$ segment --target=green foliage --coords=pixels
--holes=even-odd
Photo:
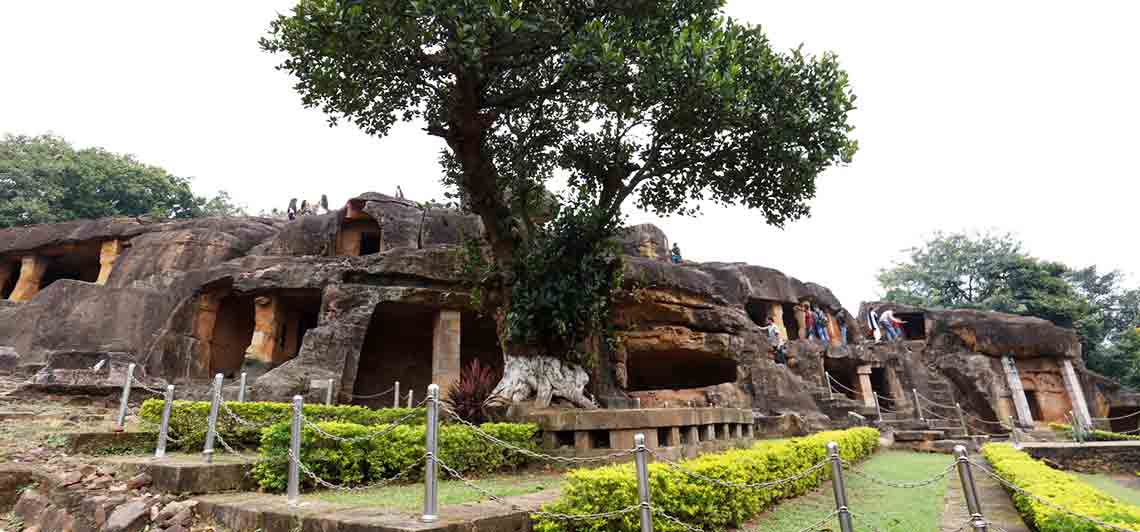
[[[293,406],[288,403],[258,402],[227,402],[226,404],[234,414],[251,423],[253,427],[239,423],[226,413],[224,409],[219,409],[217,425],[219,434],[232,446],[255,447],[261,442],[261,429],[255,427],[264,427],[291,419]],[[423,423],[426,415],[425,409],[390,408],[377,410],[361,406],[339,405],[307,404],[303,409],[306,418],[312,421],[333,421],[348,422],[364,426],[385,425],[416,411],[410,423]],[[170,444],[170,448],[191,451],[200,450],[204,444],[210,403],[203,401],[189,401],[175,400],[172,407],[169,429],[179,442]],[[147,399],[143,404],[139,416],[150,424],[160,424],[163,401],[158,399]]]
[[[965,308],[996,311],[1043,318],[1059,326],[1074,328],[1081,339],[1083,355],[1090,368],[1134,385],[1140,385],[1140,338],[1133,329],[1140,324],[1140,290],[1123,288],[1123,274],[1115,271],[1100,275],[1095,266],[1075,270],[1061,263],[1042,261],[1027,254],[1018,240],[1007,234],[938,234],[919,247],[910,249],[910,260],[879,272],[879,282],[886,291],[885,300],[919,306],[941,308]]]
[[[601,332],[599,319],[615,286],[612,240],[627,198],[635,198],[638,207],[661,214],[691,214],[701,200],[757,208],[770,224],[780,225],[807,215],[817,175],[828,167],[849,161],[857,148],[847,116],[855,107],[847,76],[832,53],[815,56],[775,50],[760,29],[722,16],[722,0],[615,0],[607,2],[571,2],[499,0],[301,0],[290,13],[274,19],[261,47],[284,58],[279,68],[293,75],[304,105],[326,111],[332,124],[344,119],[375,135],[385,136],[397,121],[424,121],[427,133],[442,138],[448,146],[441,158],[447,183],[465,207],[481,217],[499,278],[493,305],[505,305],[513,343],[539,345],[552,354],[583,360],[572,347],[582,339]],[[545,183],[557,174],[568,179],[558,215]]]
[[[1023,490],[1071,512],[1090,517],[1125,528],[1133,529],[1140,525],[1140,507],[1124,503],[1101,492],[1071,474],[1056,470],[1007,444],[987,444],[982,448],[982,453],[998,474]],[[1024,495],[1012,493],[1014,503],[1025,522],[1040,532],[1100,532],[1106,530],[1085,520],[1076,518]]]
[[[544,352],[590,367],[594,364],[591,350],[578,347],[592,335],[608,331],[613,292],[621,285],[622,275],[619,249],[615,237],[617,229],[616,224],[600,220],[581,202],[563,206],[555,220],[540,229],[541,235],[524,248],[524,255],[517,263],[517,277],[507,318],[507,327],[511,339],[521,344],[542,346]]]
[[[689,524],[707,530],[735,528],[781,500],[800,495],[815,489],[829,474],[829,469],[825,468],[796,481],[765,490],[729,488],[714,485],[673,469],[664,464],[655,463],[649,466],[649,481],[653,506]],[[777,442],[762,442],[749,449],[707,455],[682,463],[686,469],[708,477],[735,483],[756,483],[796,476],[826,458],[826,444],[830,441],[838,442],[842,458],[853,463],[871,455],[878,448],[879,432],[870,428],[855,428],[842,431],[823,432],[806,437]],[[636,505],[638,501],[636,478],[633,463],[590,469],[581,469],[568,472],[560,499],[544,507],[544,511],[575,514],[606,512]],[[636,512],[608,520],[585,521],[572,526],[568,521],[537,517],[535,528],[536,532],[587,531],[635,531],[641,529]],[[673,523],[658,519],[654,529],[667,532],[683,530]]]
[[[63,138],[47,135],[33,137],[6,135],[0,143],[0,228],[25,225],[114,216],[131,216],[152,215],[162,218],[185,218],[202,216],[232,205],[224,191],[210,201],[193,195],[187,178],[172,175],[162,168],[141,163],[128,155],[115,154],[100,148],[75,149]]]
[[[319,434],[309,425],[303,427],[301,448],[302,462],[316,475],[332,483],[354,486],[371,484],[398,474],[424,458],[426,429],[424,425],[400,425],[389,431],[352,423],[338,422],[318,422],[318,428],[342,438],[354,438],[382,432],[378,437],[348,443],[329,439]],[[489,443],[468,427],[460,425],[445,425],[440,427],[439,440],[440,459],[460,473],[488,473],[504,469],[518,468],[526,463],[527,457]],[[283,491],[287,484],[288,449],[290,444],[291,426],[282,422],[264,431],[261,443],[261,460],[254,468],[252,473],[262,487],[269,491]],[[515,446],[531,450],[537,449],[538,426],[528,424],[488,423],[481,426],[484,431]],[[302,489],[311,489],[315,485],[310,477],[302,474]],[[415,479],[423,476],[421,468],[400,478]]]
[[[1083,432],[1083,438],[1087,441],[1140,441],[1140,435],[1124,434],[1108,431],[1094,429],[1092,430],[1087,430]],[[1052,430],[1063,433],[1065,439],[1073,440],[1073,433],[1072,426],[1068,424],[1054,423],[1048,424]]]

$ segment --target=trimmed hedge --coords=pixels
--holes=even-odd
[[[1021,489],[1055,505],[1073,512],[1126,528],[1136,529],[1140,524],[1140,506],[1127,504],[1100,491],[1070,474],[1056,470],[1007,444],[986,444],[981,451],[992,466],[995,472]],[[1102,532],[1108,530],[1085,520],[1077,518],[1026,496],[1013,492],[1012,497],[1016,507],[1026,522],[1040,532]]]
[[[1140,441],[1140,436],[1093,429],[1092,431],[1087,430],[1082,434],[1087,441]],[[1055,431],[1063,433],[1067,439],[1073,439],[1073,435],[1072,426],[1068,424],[1050,423],[1050,428]]]
[[[238,423],[220,407],[218,417],[218,432],[230,446],[255,447],[261,442],[262,429],[274,424],[288,421],[292,415],[291,403],[269,402],[226,402],[226,406],[236,415],[260,428],[249,427]],[[426,409],[387,408],[379,410],[361,406],[345,405],[305,404],[303,410],[306,417],[312,421],[332,421],[347,422],[367,426],[388,424],[409,414],[416,413],[405,423],[424,424],[426,415]],[[169,448],[173,450],[197,451],[201,449],[205,441],[206,427],[210,406],[210,402],[175,400],[172,406],[170,428],[179,441],[170,443]],[[156,399],[147,399],[143,404],[139,416],[151,424],[160,424],[164,401]]]
[[[690,525],[709,530],[736,528],[749,519],[774,505],[777,501],[809,492],[830,476],[830,467],[825,467],[799,480],[768,489],[727,488],[699,479],[660,463],[649,464],[650,499],[654,507]],[[762,442],[749,449],[705,455],[682,463],[685,469],[715,479],[736,483],[760,483],[794,476],[827,458],[826,444],[830,441],[839,443],[841,455],[847,461],[854,462],[870,455],[878,448],[879,432],[871,428],[855,428],[847,430],[818,433],[807,437],[775,442]],[[559,500],[545,507],[543,511],[573,514],[588,514],[617,510],[638,504],[637,483],[633,463],[592,469],[579,469],[568,473]],[[536,516],[535,532],[590,531],[640,531],[639,514],[631,513],[608,520],[572,522]],[[664,519],[655,519],[654,530],[666,532],[684,529]]]
[[[352,486],[372,484],[400,473],[423,459],[425,452],[426,425],[401,425],[379,437],[349,443],[332,440],[316,432],[313,427],[306,425],[302,428],[301,461],[315,474],[328,482]],[[469,428],[461,425],[442,425],[439,434],[439,458],[460,473],[487,473],[499,470],[518,468],[526,463],[527,458],[521,454],[489,443]],[[263,433],[261,445],[261,461],[255,465],[252,475],[266,491],[282,491],[286,490],[288,453],[291,434],[290,423],[275,425]],[[539,428],[532,424],[488,423],[480,426],[484,431],[513,445],[530,450],[537,450]],[[385,430],[352,423],[334,422],[320,422],[316,425],[325,432],[343,438],[353,438]],[[302,472],[302,490],[315,487],[313,480]],[[422,478],[422,466],[400,478],[406,479]]]

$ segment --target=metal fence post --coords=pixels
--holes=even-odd
[[[1020,448],[1020,442],[1019,438],[1018,429],[1016,422],[1013,416],[1010,416],[1009,418],[1011,426],[1011,439],[1013,444],[1015,448]]]
[[[333,395],[334,379],[331,378],[327,380],[327,386],[325,396],[325,405],[333,405]]]
[[[122,390],[120,405],[117,417],[116,424],[119,430],[124,429],[132,383],[134,370],[136,366],[134,363],[129,363]]]
[[[218,412],[221,400],[222,388],[224,376],[219,372],[215,377],[212,389],[212,394],[211,405],[208,417],[208,424],[203,453],[204,459],[206,463],[212,463],[213,458],[216,433]]]
[[[164,395],[164,404],[162,414],[158,441],[155,452],[154,458],[159,459],[163,458],[165,454],[167,441],[169,433],[169,423],[172,407],[174,392],[174,385],[168,385]]]
[[[240,375],[239,387],[237,401],[240,402],[245,402],[246,391],[247,383],[247,373],[243,371]]]
[[[913,396],[914,394],[915,402],[916,412],[920,421],[925,421],[923,414],[919,395],[916,388],[912,388]]]
[[[288,471],[287,502],[289,506],[296,506],[299,502],[299,470],[301,443],[301,433],[303,413],[303,396],[295,395],[292,402],[292,417],[290,451]]]
[[[437,484],[438,468],[437,460],[438,446],[438,411],[439,389],[438,385],[432,384],[428,387],[426,429],[426,440],[424,509],[420,521],[429,523],[439,521]]]
[[[412,408],[414,403],[413,402],[413,390],[409,389],[408,391],[407,402],[406,404],[407,408]]]
[[[961,445],[954,446],[954,452],[956,459],[956,465],[968,508],[971,515],[971,526],[975,532],[988,532],[988,525],[982,514],[977,494],[974,480],[968,459],[966,447]]]
[[[847,505],[845,480],[844,482],[842,460],[839,453],[839,448],[837,442],[828,442],[827,447],[829,456],[832,463],[832,481],[837,513],[841,532],[854,532],[852,517]]]
[[[955,405],[965,438],[970,436],[968,425],[967,425],[964,413],[959,403],[956,402]]]
[[[824,373],[825,379],[825,384],[827,388],[829,395],[829,400],[834,400],[834,393],[832,385],[832,380],[830,374],[825,369]]]
[[[635,459],[640,509],[641,532],[653,532],[652,512],[648,477],[647,456],[648,452],[645,446],[645,436],[641,432],[634,435],[635,451]]]
[[[400,404],[400,382],[397,380],[394,385],[394,397],[393,408],[399,408]]]
[[[879,400],[878,394],[872,391],[872,393],[874,400],[879,424],[882,424],[883,420],[882,416],[882,412]]]

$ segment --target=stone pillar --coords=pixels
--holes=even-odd
[[[255,319],[254,330],[250,344],[245,353],[245,357],[265,364],[271,367],[286,361],[286,355],[284,350],[278,347],[281,343],[281,336],[284,330],[284,312],[283,305],[277,296],[259,296],[254,301]]]
[[[788,332],[784,323],[783,310],[782,304],[778,302],[769,302],[768,315],[772,318],[780,333],[785,340],[793,340],[788,336]]]
[[[885,395],[891,398],[895,405],[894,409],[897,410],[913,408],[911,401],[902,385],[895,368],[887,366],[885,369],[886,378],[889,389]]]
[[[1019,422],[1024,425],[1031,426],[1034,422],[1025,393],[1018,370],[1012,356],[1007,355],[1002,357],[1002,364]]]
[[[194,362],[191,376],[195,378],[206,378],[210,377],[214,331],[221,299],[221,295],[216,293],[203,293],[198,297],[197,301],[193,333],[198,342],[197,356]]]
[[[862,365],[857,368],[857,372],[859,380],[858,385],[859,392],[865,406],[874,407],[875,403],[874,392],[871,379],[871,375],[872,369],[870,365]]]
[[[117,240],[110,240],[102,242],[100,253],[100,271],[96,283],[100,285],[105,285],[112,271],[116,261],[123,249],[123,245],[121,241]]]
[[[10,301],[27,301],[31,299],[40,291],[42,279],[47,270],[48,260],[46,257],[34,256],[25,256],[22,260],[19,277],[16,285],[9,297]]]
[[[794,317],[797,323],[798,331],[798,339],[803,340],[807,338],[806,317],[802,304],[798,304],[793,307],[794,313]]]
[[[1062,375],[1066,391],[1069,395],[1074,414],[1079,420],[1087,425],[1092,425],[1092,421],[1084,395],[1082,387],[1070,360],[1064,359],[1061,363]]]
[[[461,362],[461,315],[459,311],[441,310],[435,316],[433,326],[432,359],[432,382],[440,387],[441,393],[445,394],[449,387],[460,378]]]

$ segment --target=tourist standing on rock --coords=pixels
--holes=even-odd
[[[828,323],[828,318],[825,312],[819,307],[813,305],[813,312],[816,331],[816,337],[826,344],[830,341],[829,335],[827,327]]]
[[[805,301],[802,305],[805,318],[805,322],[807,333],[807,338],[809,339],[816,338],[815,320],[815,316],[809,303]]]
[[[769,345],[773,347],[775,363],[779,364],[785,364],[787,360],[786,349],[786,340],[772,317],[767,318],[766,326],[762,328],[766,331]]]
[[[674,264],[679,264],[682,262],[682,258],[680,249],[678,243],[675,242],[671,249],[671,262]]]
[[[876,343],[880,342],[882,333],[879,324],[879,317],[876,309],[873,308],[868,310],[868,315],[867,319],[870,330],[871,329],[873,338]]]
[[[896,318],[895,318],[893,310],[889,309],[880,314],[879,321],[887,335],[889,341],[893,341],[902,338],[903,335],[900,326],[905,322]]]

